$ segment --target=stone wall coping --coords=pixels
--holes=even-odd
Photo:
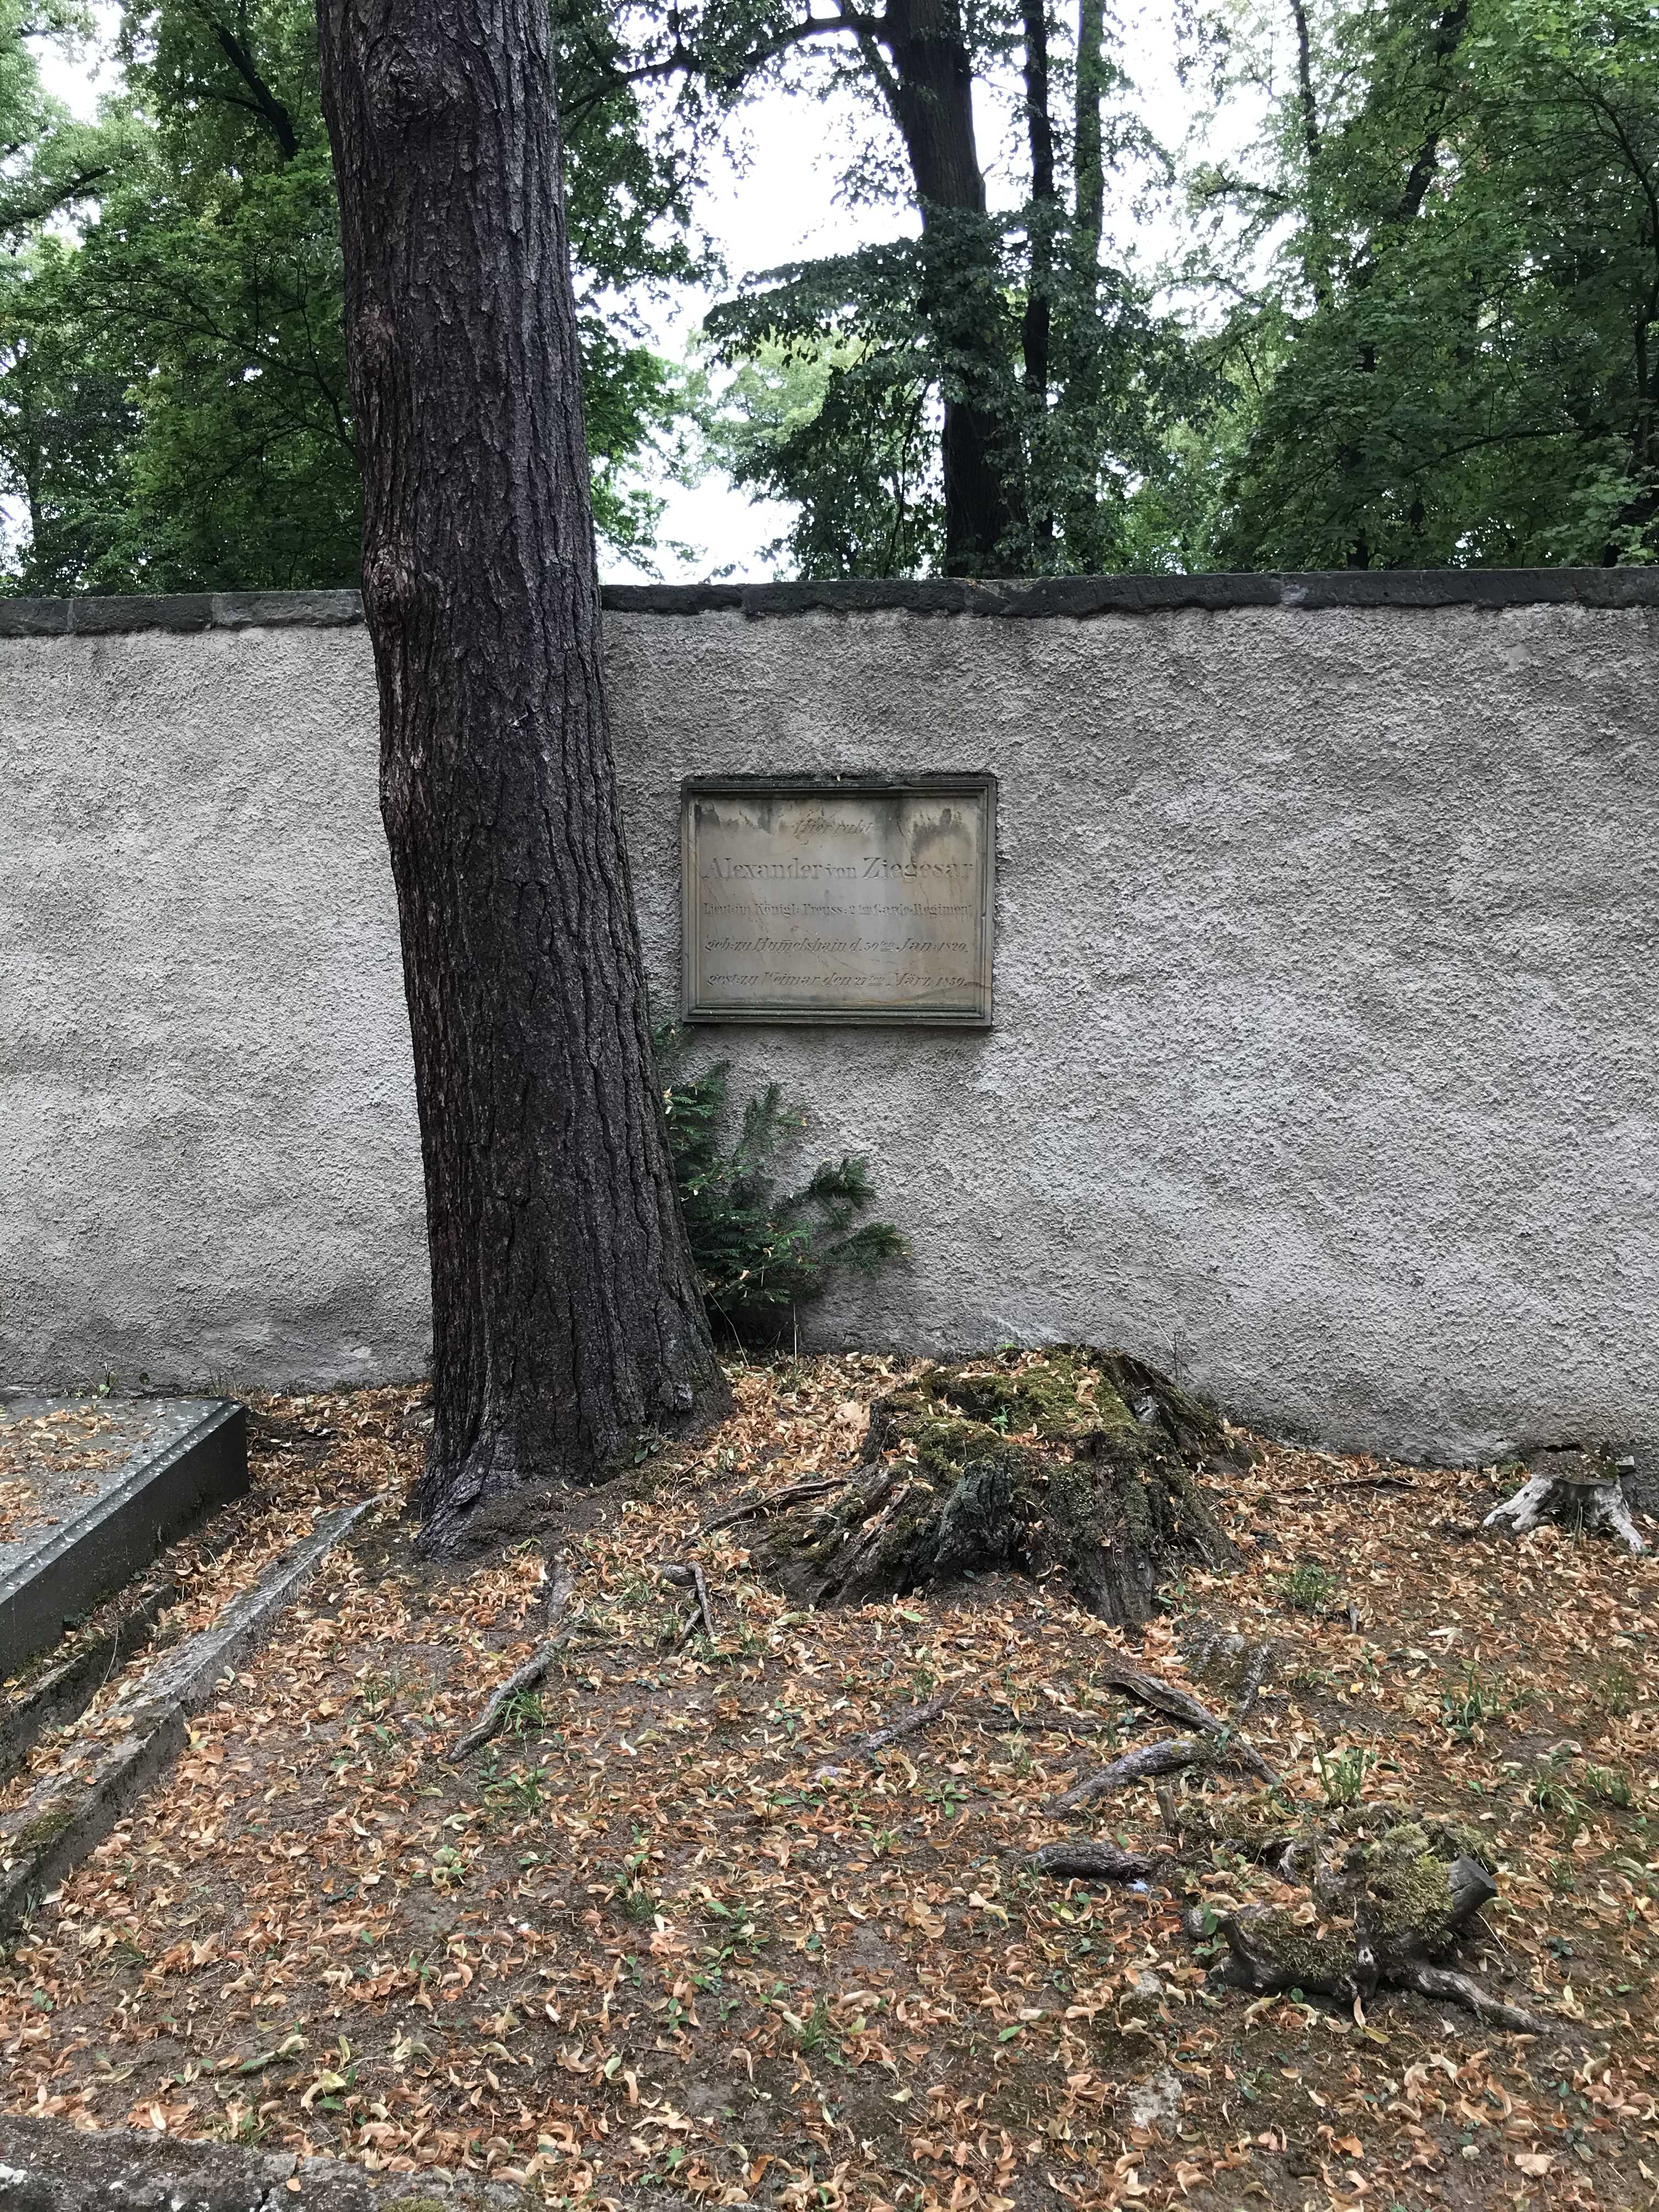
[[[686,617],[736,611],[750,619],[823,612],[847,615],[890,612],[1024,619],[1073,618],[1182,611],[1478,608],[1497,610],[1540,605],[1571,605],[1602,609],[1659,608],[1659,566],[1550,568],[1381,570],[1272,573],[1142,574],[1026,580],[611,585],[601,594],[607,611]],[[264,628],[337,628],[362,622],[361,597],[355,590],[88,596],[64,599],[0,598],[0,639]]]

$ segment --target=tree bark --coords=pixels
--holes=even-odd
[[[539,0],[321,0],[321,76],[343,215],[349,364],[364,489],[363,592],[381,697],[381,801],[398,902],[422,1142],[433,1291],[434,1427],[418,1504],[434,1552],[502,1519],[498,1503],[522,1485],[601,1474],[631,1432],[725,1401],[678,1211],[654,1074],[641,967],[605,720],[598,590],[548,15]]]
[[[1028,397],[1039,405],[1046,405],[1049,379],[1053,229],[1057,204],[1054,135],[1050,104],[1050,69],[1048,40],[1047,0],[1023,0],[1024,70],[1028,138],[1031,164],[1030,283],[1022,327],[1022,344]]]
[[[1074,98],[1075,250],[1079,276],[1088,287],[1097,282],[1099,250],[1103,230],[1104,175],[1102,111],[1107,72],[1103,51],[1104,31],[1103,0],[1079,0],[1077,64]]]
[[[1023,0],[1024,74],[1031,175],[1030,215],[1028,224],[1030,271],[1021,332],[1026,396],[1030,413],[1028,431],[1033,463],[1041,460],[1046,440],[1051,362],[1054,246],[1061,214],[1056,186],[1047,0]],[[1045,508],[1030,514],[1033,567],[1046,567],[1052,557],[1054,516]],[[1038,470],[1033,466],[1030,480],[1037,480]]]
[[[1104,217],[1105,169],[1103,109],[1110,74],[1104,51],[1104,0],[1079,0],[1073,138],[1073,197],[1069,309],[1060,343],[1066,412],[1086,453],[1100,395],[1099,271]],[[1087,568],[1103,565],[1099,544],[1099,501],[1093,468],[1087,468],[1065,502],[1064,532],[1070,557]]]

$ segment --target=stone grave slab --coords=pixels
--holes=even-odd
[[[167,1545],[198,1520],[248,1489],[246,1416],[243,1407],[225,1399],[59,1397],[0,1390],[0,1676],[8,1675],[55,1642],[67,1626],[142,1570]]]

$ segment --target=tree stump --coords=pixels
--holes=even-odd
[[[1620,1464],[1595,1451],[1574,1448],[1552,1448],[1533,1454],[1527,1462],[1527,1478],[1515,1494],[1485,1516],[1485,1526],[1524,1534],[1551,1517],[1571,1528],[1611,1534],[1634,1556],[1644,1555],[1647,1547],[1633,1521],[1622,1489]]]
[[[1159,1583],[1183,1561],[1224,1566],[1234,1557],[1201,1479],[1248,1465],[1252,1452],[1211,1410],[1151,1366],[1121,1352],[1061,1346],[1040,1354],[939,1365],[872,1405],[860,1466],[841,1493],[780,1522],[758,1548],[759,1560],[797,1600],[815,1605],[884,1598],[995,1568],[1065,1576],[1080,1603],[1112,1622],[1133,1629],[1149,1618]]]
[[[1468,1977],[1442,1964],[1497,1887],[1482,1855],[1489,1847],[1478,1831],[1396,1808],[1371,1804],[1285,1833],[1280,1806],[1270,1806],[1252,1821],[1247,1813],[1233,1847],[1264,1863],[1284,1882],[1304,1886],[1306,1895],[1296,1903],[1244,1907],[1219,1922],[1228,1955],[1219,1971],[1222,1980],[1257,1995],[1300,1992],[1364,2003],[1382,1987],[1395,1987],[1462,2002],[1489,2023],[1537,2033],[1542,2025],[1529,2014],[1494,1996]]]

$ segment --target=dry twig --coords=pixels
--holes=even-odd
[[[871,1754],[927,1727],[944,1712],[953,1698],[957,1686],[951,1685],[926,1703],[910,1709],[878,1727],[861,1740],[858,1747]]]
[[[696,1602],[676,1636],[671,1649],[678,1652],[700,1626],[711,1645],[714,1640],[714,1627],[706,1581],[701,1566],[683,1562],[659,1561],[659,1571],[664,1580],[675,1587],[693,1589]]]

